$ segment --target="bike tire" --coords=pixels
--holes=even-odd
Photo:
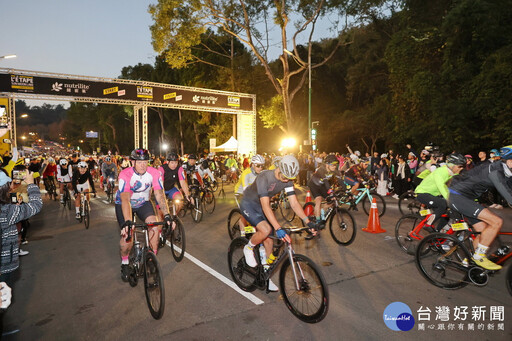
[[[423,218],[418,215],[413,214],[409,214],[401,217],[398,221],[395,227],[395,238],[400,249],[410,255],[414,255],[419,243],[423,238],[429,234],[429,233],[426,229],[422,228],[419,232],[420,240],[408,235],[421,222]]]
[[[88,229],[90,224],[90,213],[89,215],[90,210],[89,206],[89,202],[87,200],[84,202],[84,206],[83,210],[84,214],[83,219],[85,226],[86,229]]]
[[[72,208],[72,202],[71,197],[69,191],[67,197],[67,201],[66,203],[68,207],[69,210],[73,209]]]
[[[309,323],[317,323],[324,319],[328,311],[329,301],[328,286],[318,266],[310,259],[304,255],[294,254],[292,258],[297,270],[295,273],[298,275],[299,289],[296,288],[294,272],[289,258],[285,260],[280,271],[279,276],[280,292],[288,309],[300,320]]]
[[[212,214],[214,212],[216,205],[216,201],[215,196],[212,190],[210,189],[206,189],[205,193],[203,195],[203,199],[205,211],[210,214]]]
[[[213,192],[216,192],[218,189],[218,185],[216,181],[215,183],[211,183],[211,185],[210,185]]]
[[[186,238],[184,226],[179,218],[175,220],[176,224],[174,231],[171,231],[169,239],[170,238],[172,255],[176,262],[180,262],[183,260],[186,248]]]
[[[239,208],[236,208],[232,209],[228,216],[227,224],[228,234],[231,240],[233,240],[236,238],[241,237],[241,233],[239,225],[239,222],[242,216],[241,217],[241,212]]]
[[[284,220],[288,222],[292,222],[294,219],[296,214],[295,213],[291,207],[291,206],[287,197],[286,195],[282,200],[279,201],[279,208],[282,216]]]
[[[193,208],[192,208],[190,213],[192,218],[195,223],[199,223],[202,219],[203,216],[202,201],[200,197],[194,197],[194,203]]]
[[[413,214],[418,214],[421,209],[421,203],[417,200],[416,196],[413,191],[408,191],[399,196],[398,204],[399,210],[402,215],[403,216]]]
[[[379,218],[383,216],[386,210],[386,203],[382,196],[374,192],[371,193],[372,199],[376,198],[376,201],[379,214]],[[369,215],[371,207],[372,200],[371,201],[367,195],[366,194],[362,201],[363,210],[367,214],[365,215]]]
[[[354,218],[348,210],[338,207],[335,213],[330,216],[329,223],[329,227],[330,233],[332,237],[335,242],[341,245],[347,246],[351,244],[354,240],[356,235],[357,230],[357,226]]]
[[[506,274],[505,278],[506,282],[506,286],[508,290],[510,295],[512,296],[512,266],[509,266],[509,267]]]
[[[228,264],[230,275],[237,286],[244,291],[251,292],[257,289],[256,283],[258,275],[257,273],[257,269],[249,267],[245,261],[243,250],[248,241],[246,238],[238,237],[231,241],[228,251]]]
[[[146,251],[144,262],[144,285],[147,304],[153,318],[158,320],[163,316],[165,305],[165,296],[164,281],[157,258],[152,252]]]
[[[430,283],[440,288],[452,290],[463,288],[469,283],[468,272],[472,265],[466,266],[462,265],[462,261],[465,257],[469,263],[472,257],[466,247],[454,236],[443,233],[432,233],[421,240],[417,248],[415,256],[415,263],[421,275]],[[450,250],[443,250],[443,244],[449,245]],[[447,270],[450,271],[447,277]]]

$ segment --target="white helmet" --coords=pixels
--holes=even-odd
[[[294,156],[290,155],[286,155],[279,161],[277,165],[283,175],[284,176],[289,179],[295,179],[297,176],[299,172],[299,165],[298,161]]]
[[[64,166],[68,164],[68,160],[66,158],[62,158],[59,160],[59,164],[62,166]]]
[[[358,157],[362,156],[361,155],[360,151],[357,150],[353,153]]]
[[[48,158],[48,163],[53,163],[56,161],[51,157]]]
[[[265,160],[261,155],[257,154],[251,158],[251,163],[254,164],[259,164],[263,165],[265,164]]]
[[[86,162],[84,161],[80,161],[77,166],[80,168],[88,168],[88,166]]]

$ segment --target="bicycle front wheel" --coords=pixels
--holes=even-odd
[[[202,206],[202,202],[201,198],[197,197],[194,197],[194,204],[192,209],[191,210],[191,216],[194,222],[198,223],[201,221],[203,214]]]
[[[239,224],[241,217],[241,212],[239,208],[234,208],[229,214],[227,223],[228,233],[231,240],[233,240],[236,238],[241,236],[240,228]]]
[[[379,217],[383,216],[386,210],[386,203],[381,195],[378,194],[374,192],[370,193],[370,194],[372,198],[371,200],[368,195],[365,195],[365,196],[362,201],[363,209],[366,214],[369,215],[373,198],[375,198],[376,199],[377,207],[379,213]]]
[[[66,203],[68,207],[69,210],[73,209],[72,208],[72,200],[69,192],[68,191],[67,198],[67,203]]]
[[[203,199],[204,203],[204,207],[206,212],[212,214],[215,209],[216,204],[215,197],[215,196],[212,190],[211,189],[207,189],[204,194]]]
[[[185,253],[186,244],[185,231],[183,224],[179,218],[175,220],[176,225],[175,230],[171,231],[170,238],[172,253],[174,258],[176,262],[180,262],[183,258]]]
[[[408,191],[404,193],[399,197],[398,205],[399,209],[399,210],[402,215],[417,214],[418,214],[421,208],[421,204],[416,198],[416,194],[415,196],[414,191]]]
[[[413,255],[415,254],[419,242],[430,233],[423,228],[421,228],[416,235],[411,236],[410,234],[423,219],[419,216],[411,214],[412,215],[406,215],[400,218],[397,223],[395,227],[395,238],[399,246],[402,250],[408,254]]]
[[[284,261],[279,275],[280,291],[287,307],[296,317],[305,322],[310,323],[316,323],[324,319],[328,311],[328,288],[324,278],[318,267],[312,260],[305,256],[298,254],[294,254],[293,259],[293,267],[289,258]],[[298,283],[298,288],[295,284]]]
[[[279,206],[282,217],[288,222],[292,222],[295,217],[295,213],[292,208],[290,204],[289,200],[287,196],[284,196],[279,202]]]
[[[468,271],[470,267],[469,263],[471,259],[470,254],[464,245],[454,236],[442,233],[433,233],[422,239],[417,248],[415,258],[415,262],[420,273],[428,282],[438,287],[445,289],[458,289],[464,287],[468,284]]]
[[[88,229],[90,224],[90,212],[89,203],[86,199],[84,202],[83,213],[83,219],[85,226],[86,229]]]
[[[257,269],[252,268],[247,265],[245,259],[244,252],[243,252],[245,245],[247,245],[248,241],[246,238],[240,237],[233,240],[230,245],[228,251],[228,261],[229,271],[234,281],[239,288],[247,292],[251,292],[256,289]]]
[[[151,251],[147,251],[145,256],[144,269],[144,280],[146,300],[151,314],[154,319],[159,319],[163,316],[165,304],[165,294],[163,277],[156,257]]]
[[[506,280],[506,285],[510,295],[512,296],[512,266],[509,266],[508,271],[507,269]]]
[[[349,245],[354,241],[356,234],[357,229],[355,220],[351,214],[345,209],[338,207],[335,213],[331,215],[329,222],[329,229],[333,240],[337,243],[345,246]]]

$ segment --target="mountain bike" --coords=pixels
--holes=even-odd
[[[165,305],[165,295],[164,282],[160,267],[157,258],[149,245],[149,237],[148,228],[165,224],[162,222],[157,222],[146,224],[135,224],[135,230],[129,228],[127,242],[129,242],[133,235],[133,246],[129,258],[132,271],[128,278],[131,287],[135,287],[138,283],[140,277],[144,277],[144,287],[147,305],[151,314],[154,319],[159,319],[163,316]],[[139,237],[143,241],[139,242]]]
[[[339,244],[347,246],[353,242],[355,238],[357,230],[355,219],[349,211],[339,206],[343,203],[341,200],[341,196],[339,193],[327,197],[326,200],[321,203],[324,205],[329,205],[325,215],[324,223],[329,221],[329,231],[334,241]],[[307,212],[309,205],[311,209],[314,213],[315,202],[311,201],[306,203],[304,206],[304,212]],[[309,219],[315,219],[313,216]]]
[[[273,255],[279,254],[271,265],[263,265],[259,256],[259,248],[264,246],[257,245],[254,249],[255,255],[258,265],[254,268],[249,267],[246,263],[243,250],[249,239],[240,237],[234,239],[231,243],[228,250],[228,263],[230,273],[234,281],[240,289],[249,292],[259,289],[268,291],[268,281],[282,264],[279,273],[279,286],[280,292],[288,309],[299,319],[308,323],[317,323],[324,319],[328,311],[329,301],[328,286],[318,266],[310,259],[303,255],[294,253],[291,243],[285,242],[274,248]],[[299,233],[307,227],[293,227],[286,230],[291,233]],[[276,239],[274,236],[268,237]]]
[[[88,229],[90,224],[90,203],[88,197],[89,191],[85,191],[85,192],[81,191],[80,194],[80,207],[79,211],[80,213],[80,217],[79,221],[84,223],[86,229]]]
[[[165,225],[162,229],[159,239],[159,248],[163,247],[167,241],[171,244],[170,245],[173,257],[176,261],[176,262],[180,262],[183,258],[185,253],[186,245],[186,239],[184,226],[181,220],[176,213],[176,205],[179,201],[179,199],[175,200],[168,200],[169,208],[173,207],[172,208],[171,217],[172,221],[175,226],[174,229],[170,228]]]
[[[366,215],[369,215],[373,198],[376,198],[379,217],[383,216],[386,210],[386,203],[381,195],[377,194],[375,190],[375,185],[374,181],[370,180],[369,182],[362,182],[362,187],[357,188],[358,194],[354,197],[349,188],[346,188],[343,195],[340,196],[340,205],[349,205],[348,210],[357,210],[357,203],[362,202],[363,209]]]
[[[474,230],[473,226],[463,219],[452,224],[453,234],[443,233],[433,233],[422,239],[417,248],[415,256],[415,263],[421,275],[430,283],[438,287],[445,289],[458,289],[466,286],[471,283],[477,286],[484,286],[488,283],[489,277],[501,270],[494,271],[488,270],[479,266],[471,259],[474,252],[473,241],[475,237],[479,233]],[[512,232],[500,232],[495,240],[497,247],[489,257],[490,260],[500,265],[504,264],[512,255],[510,251],[512,244],[508,244],[503,243],[500,237],[507,236],[512,236]],[[509,269],[506,275],[506,286],[512,296],[512,271]]]
[[[106,183],[106,187],[105,192],[107,196],[107,202],[109,203],[113,203],[114,201],[114,196],[115,182],[115,178],[110,176],[109,176]]]
[[[418,214],[420,210],[424,209],[424,205],[420,203],[417,199],[417,195],[415,194],[414,190],[409,190],[400,195],[398,202],[399,212],[404,216],[405,215],[414,214]]]

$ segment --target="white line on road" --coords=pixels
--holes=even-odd
[[[246,292],[242,290],[233,282],[224,276],[205,264],[200,261],[196,258],[189,254],[190,253],[185,252],[185,257],[187,258],[204,270],[206,271],[215,277],[252,302],[257,305],[260,305],[264,303],[261,299],[250,293]],[[171,243],[167,240],[166,242],[167,246],[171,247]],[[177,250],[181,251],[181,249],[175,246]]]
[[[110,203],[108,201],[104,200],[102,200],[102,202],[108,205]]]

